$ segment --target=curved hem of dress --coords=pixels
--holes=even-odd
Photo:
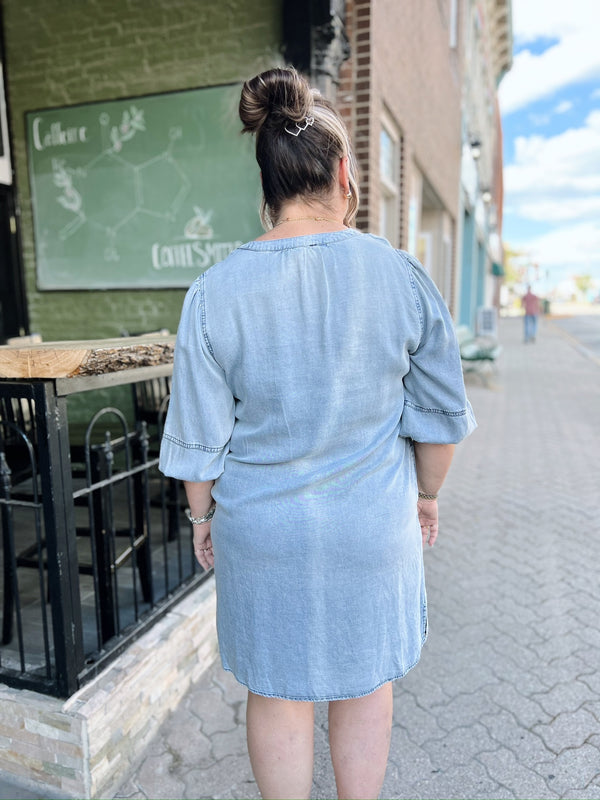
[[[244,686],[254,694],[265,697],[302,702],[329,702],[350,699],[355,699],[366,696],[375,692],[385,684],[402,678],[420,662],[421,652],[418,657],[407,669],[401,673],[385,679],[374,687],[370,689],[356,693],[345,695],[337,695],[313,697],[305,697],[291,696],[274,693],[269,693],[253,689],[244,681],[240,680],[232,669],[224,664],[222,664],[224,670],[230,672],[240,684]],[[425,635],[421,646],[423,646],[427,638]]]

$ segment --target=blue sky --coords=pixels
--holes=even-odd
[[[540,264],[540,288],[555,285],[574,275],[588,274],[600,281],[600,0],[513,0],[514,61],[512,69],[502,81],[499,91],[504,140],[504,181],[505,185],[503,239],[511,247],[528,252],[531,262]]]

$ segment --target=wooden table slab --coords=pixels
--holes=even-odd
[[[51,342],[36,344],[17,344],[0,346],[0,378],[61,378],[99,375],[137,368],[172,363],[176,335],[152,334],[148,335],[109,339]]]

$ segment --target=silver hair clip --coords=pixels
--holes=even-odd
[[[284,129],[287,133],[295,137],[296,137],[309,126],[312,126],[314,123],[314,117],[310,116],[305,119],[305,125],[296,124],[297,131],[287,129],[287,125]]]

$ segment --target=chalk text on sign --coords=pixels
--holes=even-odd
[[[33,143],[36,150],[42,151],[50,147],[64,146],[87,141],[87,128],[84,126],[63,128],[61,121],[51,122],[48,128],[42,128],[42,117],[35,117],[32,126]]]

